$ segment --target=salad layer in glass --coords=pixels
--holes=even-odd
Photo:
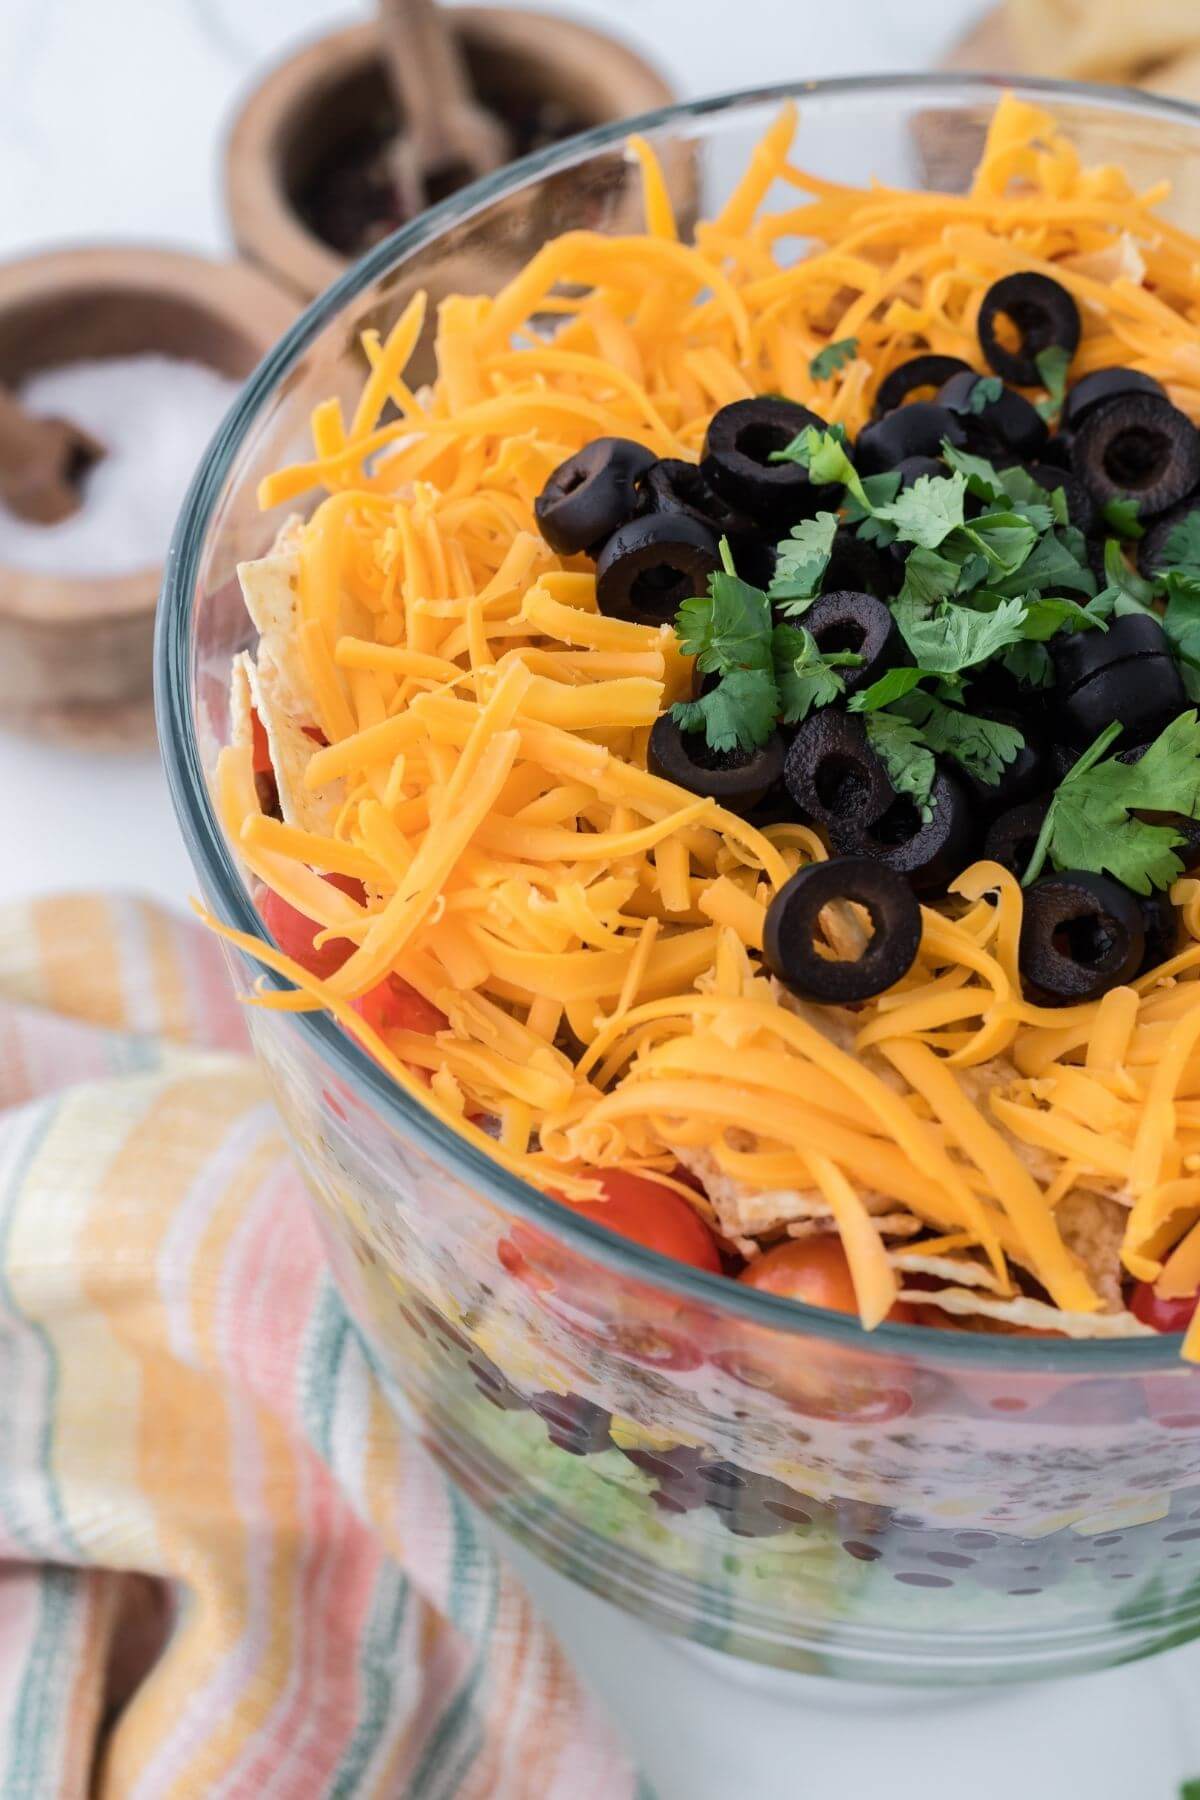
[[[781,112],[719,216],[680,235],[670,174],[640,139],[646,229],[620,238],[574,230],[546,245],[496,297],[450,296],[438,307],[435,380],[414,390],[404,375],[427,321],[418,296],[387,334],[364,333],[365,383],[351,417],[332,399],[313,416],[314,456],[263,483],[265,507],[326,491],[239,575],[259,643],[234,666],[231,739],[216,773],[220,815],[254,882],[269,941],[226,933],[295,986],[254,995],[267,1008],[326,1008],[410,1092],[544,1193],[664,1255],[810,1304],[941,1329],[1112,1339],[1188,1327],[1200,1281],[1200,771],[1200,248],[1116,167],[1088,168],[1044,112],[1011,97],[998,104],[974,181],[963,195],[849,188],[807,175],[792,160],[795,110]]]

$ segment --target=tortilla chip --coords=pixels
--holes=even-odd
[[[345,798],[345,783],[340,780],[322,784],[317,790],[308,788],[305,781],[306,768],[321,746],[309,736],[284,698],[287,686],[277,664],[261,643],[257,663],[249,663],[249,683],[253,703],[267,738],[282,817],[286,823],[323,836],[332,836]]]
[[[258,664],[274,663],[278,675],[274,685],[280,707],[299,725],[318,723],[310,697],[308,679],[298,637],[299,556],[293,547],[280,552],[278,548],[267,557],[237,565],[245,607],[259,635]]]
[[[894,1268],[903,1273],[918,1273],[937,1277],[951,1284],[959,1283],[966,1287],[983,1288],[995,1293],[1001,1292],[1001,1286],[994,1272],[989,1266],[969,1258],[940,1255],[923,1255],[919,1244],[913,1247],[887,1251],[888,1259]]]
[[[253,755],[252,690],[253,664],[249,653],[243,651],[233,658],[230,677],[230,740],[234,748],[248,751]]]
[[[872,1223],[882,1237],[906,1238],[916,1236],[927,1228],[924,1222],[905,1212],[872,1214]],[[818,1235],[828,1235],[837,1228],[833,1225],[833,1217],[830,1213],[827,1217],[792,1222],[785,1227],[785,1235],[789,1238],[800,1238]]]
[[[1129,1216],[1128,1209],[1109,1197],[1085,1189],[1074,1189],[1066,1194],[1055,1209],[1055,1220],[1064,1242],[1081,1263],[1107,1314],[1124,1311],[1121,1252]]]
[[[1062,1311],[1046,1303],[1023,1296],[1001,1299],[965,1289],[950,1287],[941,1290],[901,1289],[898,1299],[923,1307],[935,1306],[956,1317],[974,1316],[1055,1333],[1074,1339],[1118,1339],[1156,1336],[1155,1332],[1129,1312],[1082,1314]]]

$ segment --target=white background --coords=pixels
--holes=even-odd
[[[541,1575],[534,1584],[569,1647],[623,1723],[662,1800],[959,1800],[1174,1800],[1180,1779],[1200,1772],[1199,1647],[1083,1681],[938,1705],[902,1696],[832,1693],[797,1682],[782,1696],[768,1682],[747,1686],[735,1669],[701,1670],[676,1647],[653,1639],[594,1600]],[[165,241],[217,251],[229,248],[221,210],[218,146],[236,100],[269,59],[341,14],[319,0],[0,0],[0,255],[94,237]],[[969,0],[611,0],[575,11],[621,31],[669,70],[684,96],[766,81],[928,66],[974,10]],[[154,755],[96,757],[24,743],[0,733],[0,813],[10,857],[0,865],[0,900],[52,888],[121,883],[182,904],[191,885]]]

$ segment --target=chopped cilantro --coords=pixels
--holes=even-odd
[[[989,406],[999,399],[1003,389],[1003,384],[1000,378],[995,376],[981,376],[972,387],[966,399],[957,403],[948,403],[950,410],[969,415],[978,416]]]
[[[917,687],[920,682],[934,672],[914,666],[893,667],[852,698],[849,704],[850,710],[868,713],[873,713],[890,706]]]
[[[1183,569],[1172,569],[1165,578],[1167,602],[1161,621],[1165,634],[1180,665],[1180,672],[1190,699],[1200,701],[1200,574],[1185,573]]]
[[[1156,592],[1154,584],[1144,579],[1127,563],[1121,544],[1114,538],[1108,538],[1105,543],[1104,564],[1106,587],[1097,598],[1097,610],[1115,613],[1117,617],[1136,612],[1157,614],[1152,605]]]
[[[1033,590],[1056,594],[1064,590],[1092,595],[1096,588],[1095,578],[1086,562],[1086,553],[1081,536],[1076,547],[1074,528],[1050,530],[1037,541],[1025,559],[1010,574],[991,576],[989,585],[1005,595],[1014,596]]]
[[[861,666],[862,656],[850,651],[822,653],[811,633],[805,629],[782,624],[775,627],[772,643],[776,684],[780,699],[780,716],[785,723],[799,723],[815,708],[829,705],[845,693],[844,680],[838,673],[839,668]]]
[[[1172,569],[1184,568],[1190,571],[1200,572],[1200,509],[1189,512],[1173,527],[1166,540],[1160,566],[1163,574]]]
[[[1050,346],[1038,353],[1034,359],[1041,382],[1047,390],[1048,398],[1036,406],[1042,418],[1048,420],[1056,416],[1061,410],[1066,388],[1066,379],[1071,361],[1071,353],[1061,346]]]
[[[773,732],[778,709],[779,696],[772,673],[762,668],[732,669],[708,692],[695,701],[676,703],[670,710],[684,732],[704,731],[709,747],[717,752],[756,748],[766,743]]]
[[[926,619],[899,618],[900,629],[918,666],[927,672],[943,676],[955,674],[986,661],[1024,636],[1025,607],[1019,599],[1003,600],[993,612],[977,612],[961,606],[948,606]]]
[[[1079,759],[1055,791],[1024,879],[1026,886],[1041,873],[1048,855],[1057,868],[1107,872],[1141,895],[1170,885],[1184,869],[1175,851],[1185,841],[1173,826],[1148,823],[1135,815],[1141,810],[1176,812],[1191,818],[1200,817],[1200,726],[1194,709],[1177,717],[1146,750],[1137,763],[1125,764],[1106,754],[1123,728],[1114,720]]]
[[[1179,1800],[1200,1800],[1200,1778],[1185,1780],[1181,1785],[1179,1791]]]
[[[809,360],[809,374],[814,381],[825,381],[857,355],[858,340],[853,336],[828,343]]]
[[[767,594],[736,577],[727,540],[721,542],[723,569],[710,575],[708,596],[685,600],[677,615],[674,628],[684,654],[695,655],[700,672],[719,675],[719,681],[696,701],[678,703],[670,710],[684,732],[704,731],[709,746],[717,752],[758,747],[770,738],[780,702],[775,682],[772,643],[773,618]]]
[[[1138,502],[1132,498],[1113,498],[1106,502],[1103,511],[1103,521],[1117,537],[1123,540],[1135,540],[1144,536],[1144,529],[1140,523]]]
[[[812,481],[817,485],[840,484],[856,499],[865,512],[872,513],[874,508],[846,450],[844,429],[836,428],[821,429],[809,425],[784,449],[771,454],[770,460],[775,463],[787,461],[795,462],[806,468]]]
[[[897,794],[908,794],[918,809],[924,822],[932,817],[931,793],[937,769],[933,753],[923,741],[918,727],[897,713],[883,711],[868,714],[865,724],[868,741],[882,761]]]
[[[839,522],[835,513],[823,511],[793,527],[789,536],[778,545],[776,568],[769,590],[770,600],[784,603],[780,610],[789,615],[803,612],[819,594],[831,554]]]
[[[997,720],[977,716],[919,690],[899,702],[896,709],[920,729],[923,740],[934,754],[948,756],[988,786],[998,783],[1005,767],[1013,760],[1026,742],[1020,730]]]
[[[899,540],[935,551],[954,530],[963,526],[966,476],[956,473],[945,477],[920,476],[912,485],[900,491],[890,503],[875,508],[875,516],[895,525]]]

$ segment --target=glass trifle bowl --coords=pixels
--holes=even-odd
[[[305,1177],[343,1300],[401,1413],[464,1492],[542,1560],[620,1607],[694,1642],[790,1670],[865,1681],[942,1687],[1069,1673],[1147,1654],[1200,1632],[1200,1371],[1181,1362],[1177,1337],[1081,1343],[885,1324],[868,1335],[856,1321],[683,1266],[617,1237],[520,1181],[390,1081],[369,1055],[324,1014],[247,1009],[248,1027]],[[223,924],[258,937],[265,932],[209,791],[216,753],[228,739],[231,661],[253,641],[234,566],[267,550],[281,521],[256,506],[258,479],[304,454],[313,405],[361,386],[360,331],[390,324],[415,290],[494,293],[544,240],[574,227],[619,234],[639,215],[639,173],[621,127],[597,131],[528,159],[431,210],[378,248],[312,306],[250,381],[199,470],[176,532],[160,612],[157,677],[160,732],[173,797],[207,906]],[[965,186],[1002,83],[913,76],[784,87],[668,109],[636,122],[659,154],[681,221],[714,213],[784,99],[800,101],[799,157],[819,176],[956,191]],[[1175,183],[1174,218],[1200,229],[1200,112],[1125,91],[1019,82],[1017,96],[1047,107],[1084,156]],[[243,991],[262,973],[254,959],[230,949],[231,976]]]

